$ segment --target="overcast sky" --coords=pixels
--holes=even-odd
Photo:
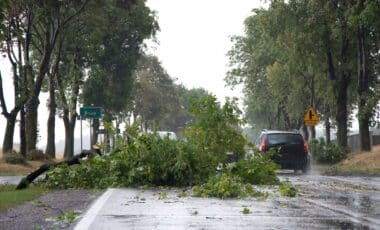
[[[231,48],[230,36],[243,34],[243,22],[251,13],[252,9],[262,6],[265,2],[258,0],[152,0],[148,0],[147,5],[157,13],[160,30],[157,36],[159,44],[150,48],[151,52],[157,56],[161,61],[163,66],[167,71],[171,77],[176,78],[187,87],[202,87],[215,94],[222,102],[225,96],[233,96],[242,97],[241,91],[237,89],[231,90],[225,86],[224,78],[227,71],[228,58],[226,54]]]
[[[177,83],[182,83],[188,87],[203,87],[217,96],[220,101],[223,101],[225,96],[242,96],[240,90],[231,90],[225,87],[224,77],[227,71],[227,67],[228,59],[226,54],[231,47],[230,36],[243,34],[243,20],[251,14],[252,9],[264,5],[264,1],[255,0],[148,0],[147,5],[157,13],[160,31],[157,35],[158,45],[148,42],[149,52],[157,56],[171,77],[178,79]],[[0,68],[3,78],[4,91],[6,99],[8,103],[8,109],[13,108],[13,87],[11,79],[10,64],[2,57],[0,57]],[[43,93],[40,98],[39,115],[40,141],[38,145],[41,148],[46,144],[46,127],[47,115],[46,102],[47,96]],[[64,138],[64,131],[61,118],[56,120],[56,143]],[[2,144],[6,121],[1,115],[0,120],[0,144]],[[79,121],[76,127],[76,138],[80,137]],[[19,142],[18,128],[15,133],[15,142]],[[84,125],[84,133],[88,132],[88,126],[86,122]]]

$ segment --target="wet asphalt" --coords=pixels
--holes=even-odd
[[[282,181],[288,180],[298,189],[299,195],[294,198],[280,196],[275,187],[259,187],[260,190],[269,191],[270,195],[266,200],[255,198],[222,200],[212,198],[178,197],[182,189],[110,189],[98,199],[87,212],[80,217],[75,229],[380,229],[380,177],[342,177],[320,176],[317,171],[306,175],[299,173],[280,171],[279,176]],[[242,213],[245,208],[249,210],[248,214]]]
[[[0,185],[3,184],[9,184],[16,185],[21,181],[22,177],[23,176],[0,176]]]

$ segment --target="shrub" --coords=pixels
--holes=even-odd
[[[181,186],[190,185],[206,181],[211,174],[215,174],[216,165],[213,160],[211,155],[204,151],[197,149],[190,144],[182,141],[175,141],[168,138],[161,138],[155,134],[145,134],[136,138],[129,144],[127,148],[111,155],[99,156],[83,161],[77,167],[59,166],[49,171],[46,185],[52,188],[56,187],[63,188],[104,188],[110,186],[138,186],[142,185],[173,186]]]
[[[279,191],[282,196],[294,197],[296,196],[298,192],[296,188],[290,185],[289,181],[284,181],[286,182],[282,182],[279,187]]]
[[[123,142],[117,153],[101,156],[97,156],[81,162],[79,166],[70,168],[64,165],[51,169],[47,174],[46,186],[53,188],[99,188],[129,186],[144,186],[148,185],[165,186],[178,186],[199,185],[194,188],[195,194],[203,194],[224,198],[228,197],[245,196],[252,193],[256,194],[249,183],[260,184],[274,184],[278,182],[275,172],[276,166],[270,159],[270,154],[266,154],[250,157],[245,162],[243,158],[246,141],[235,127],[243,123],[239,119],[240,112],[235,101],[229,101],[221,108],[214,97],[206,97],[192,107],[192,112],[197,120],[186,130],[185,139],[178,141],[167,138],[161,138],[155,133],[139,135],[131,129],[129,133],[135,133],[135,137],[130,139],[127,146]],[[224,169],[221,176],[215,176],[218,164],[227,165],[226,152],[232,152],[238,156],[238,162]]]
[[[323,138],[318,139],[320,140],[313,140],[310,145],[311,147],[313,158],[319,163],[324,163],[333,164],[338,162],[346,158],[347,156],[347,152],[336,144],[332,143],[326,144]]]
[[[50,159],[50,156],[47,155],[43,153],[43,151],[38,149],[34,149],[34,150],[29,151],[27,155],[27,160],[32,161],[37,161]]]
[[[271,156],[277,153],[273,150],[267,152],[262,154],[260,153],[254,156],[250,155],[247,156],[247,159],[242,159],[235,163],[233,163],[226,167],[225,171],[229,172],[233,175],[241,178],[243,182],[247,183],[256,184],[278,184],[279,180],[276,175],[275,171],[279,166],[271,160]]]
[[[6,163],[13,164],[19,164],[26,165],[27,163],[23,155],[20,154],[15,152],[16,151],[12,151],[12,153],[8,153],[4,154],[4,159]]]
[[[193,196],[200,197],[215,197],[224,199],[227,198],[233,198],[237,197],[241,198],[244,197],[257,195],[262,194],[255,191],[251,184],[241,182],[240,178],[231,175],[225,174],[220,174],[222,175],[211,177],[208,182],[199,186],[194,186],[192,190]]]

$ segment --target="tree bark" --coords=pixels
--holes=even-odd
[[[337,123],[337,142],[339,146],[343,147],[347,147],[347,120],[348,122],[347,116],[348,118],[347,109],[347,94],[348,82],[344,80],[341,80],[337,87],[337,105],[336,103],[337,109],[336,119]]]
[[[366,39],[366,30],[363,25],[359,25],[357,35],[358,65],[358,94],[359,98],[358,109],[359,117],[358,115],[359,125],[360,146],[362,151],[371,151],[371,146],[369,126],[371,115],[372,105],[367,104],[369,96],[369,86],[368,55],[368,51]],[[364,2],[360,0],[359,6],[362,10]]]
[[[302,132],[305,140],[308,141],[309,141],[309,134],[307,126],[303,124],[301,130],[302,128]]]
[[[69,159],[73,157],[74,153],[74,131],[75,123],[73,126],[72,122],[69,121],[68,114],[67,116],[63,118],[65,129],[65,140],[64,157],[65,159]]]
[[[31,96],[31,97],[26,104],[25,109],[26,116],[25,117],[25,126],[26,142],[26,146],[27,152],[36,149],[38,130],[37,126],[38,122],[38,110],[37,112],[39,101],[38,96]]]
[[[93,144],[94,146],[97,142],[98,138],[98,133],[100,125],[99,119],[93,119],[92,121],[92,125],[91,127],[92,131],[91,135],[92,133],[91,142],[91,149],[93,149]]]
[[[316,139],[316,133],[315,126],[309,126],[308,129],[310,138],[312,139]]]
[[[20,132],[20,154],[24,156],[26,156],[26,141],[25,124],[25,111],[24,106],[23,106],[20,111]]]
[[[90,157],[96,155],[100,155],[100,152],[93,151],[89,150],[83,150],[80,154],[76,155],[76,156],[61,162],[55,163],[50,163],[44,164],[34,171],[22,179],[19,183],[16,188],[16,190],[24,189],[28,187],[30,183],[32,183],[34,180],[52,167],[62,164],[72,165],[75,164],[80,164],[79,158],[80,159],[81,159],[85,157]]]
[[[327,116],[325,119],[325,132],[326,140],[326,144],[330,144],[331,142],[331,125],[330,120]]]
[[[8,153],[12,151],[13,149],[13,141],[15,125],[17,114],[18,113],[11,112],[7,117],[6,121],[7,120],[5,132],[2,149],[3,153]]]
[[[47,123],[47,143],[45,153],[51,157],[51,158],[55,158],[56,157],[55,138],[55,125],[56,105],[57,107],[55,100],[55,92],[54,75],[50,75],[49,80],[49,115]]]

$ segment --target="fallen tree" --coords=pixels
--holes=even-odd
[[[91,157],[95,155],[101,155],[99,149],[94,149],[96,150],[83,150],[80,154],[76,155],[70,159],[59,162],[53,163],[47,163],[42,165],[36,170],[27,175],[26,177],[22,178],[18,185],[17,184],[16,190],[24,189],[28,187],[30,183],[31,183],[37,178],[45,172],[49,170],[50,168],[63,164],[72,165],[76,164],[80,164],[80,159],[87,157]]]

